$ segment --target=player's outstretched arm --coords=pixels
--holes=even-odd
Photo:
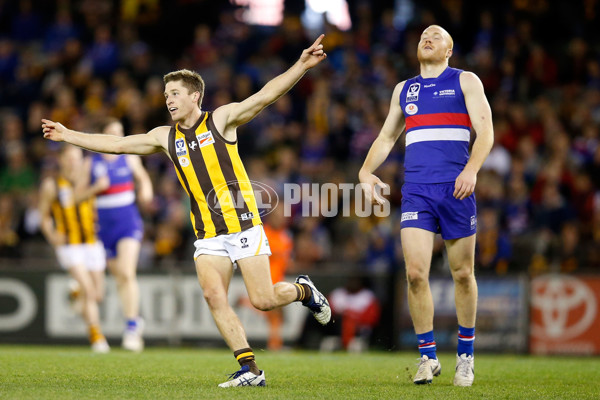
[[[129,154],[146,155],[154,153],[167,150],[168,133],[170,128],[165,126],[156,128],[145,134],[132,135],[124,137],[104,134],[88,134],[68,129],[61,124],[47,119],[42,119],[42,126],[44,138],[59,142],[63,141],[91,151],[113,154]]]
[[[399,97],[405,82],[401,82],[395,88],[392,96],[389,113],[379,134],[373,143],[359,172],[359,179],[362,185],[367,201],[375,202],[379,204],[383,204],[384,200],[375,189],[376,185],[382,188],[388,186],[372,173],[383,163],[391,151],[395,143],[405,129],[405,121],[403,113],[399,103]]]
[[[471,195],[475,189],[477,173],[483,164],[492,147],[494,139],[491,108],[485,95],[483,86],[479,78],[474,74],[470,72],[463,72],[460,76],[460,80],[461,88],[463,92],[467,109],[473,128],[476,132],[476,136],[468,163],[456,179],[455,186],[454,197],[461,200]]]
[[[327,57],[323,49],[321,42],[324,37],[322,33],[310,47],[304,50],[296,63],[285,72],[269,81],[261,90],[243,101],[238,103],[233,103],[220,107],[215,110],[213,117],[218,128],[224,128],[220,131],[224,133],[250,121],[266,107],[277,100],[291,89],[302,77],[307,71],[317,65]]]

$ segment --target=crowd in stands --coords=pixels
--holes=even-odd
[[[518,0],[492,3],[462,0],[440,0],[425,8],[416,2],[398,1],[413,5],[413,18],[405,24],[399,22],[392,2],[349,1],[354,26],[347,33],[326,25],[324,44],[329,59],[307,74],[293,90],[239,130],[239,149],[251,179],[273,186],[282,195],[283,183],[357,183],[357,173],[386,116],[395,83],[419,74],[415,48],[422,30],[430,24],[441,24],[453,35],[455,46],[450,66],[475,72],[481,78],[493,111],[495,144],[478,178],[476,194],[479,205],[476,271],[489,274],[598,271],[600,267],[600,44],[600,2],[579,0],[571,1]],[[54,169],[56,145],[43,139],[39,120],[46,117],[78,130],[92,132],[107,115],[121,119],[128,134],[141,134],[156,126],[172,124],[164,103],[162,75],[182,67],[200,72],[206,83],[203,109],[209,110],[229,102],[243,100],[291,65],[314,39],[304,30],[298,15],[287,14],[283,25],[275,28],[253,27],[239,21],[228,2],[194,1],[159,1],[61,0],[54,2],[23,0],[16,2],[0,1],[0,257],[5,266],[31,255],[32,242],[42,246],[36,209],[39,181]],[[401,270],[402,262],[399,229],[404,142],[402,138],[377,175],[390,186],[391,218],[332,217],[291,215],[287,222],[294,241],[293,268],[306,272],[324,266],[387,273]],[[141,268],[155,268],[182,260],[191,269],[193,233],[189,220],[189,203],[165,154],[156,154],[143,159],[155,186],[155,203],[143,210],[146,228]],[[436,245],[433,271],[446,271],[441,239]]]

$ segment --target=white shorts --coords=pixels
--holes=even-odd
[[[76,265],[82,265],[89,271],[103,271],[106,267],[106,262],[105,251],[100,241],[92,244],[64,245],[56,248],[56,252],[59,263],[63,269],[67,270]]]
[[[262,255],[271,255],[269,244],[262,225],[258,225],[241,232],[217,236],[212,238],[196,240],[194,244],[195,248],[194,259],[203,254],[222,256],[229,257],[234,264],[237,260],[253,256]]]

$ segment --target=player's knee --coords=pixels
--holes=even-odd
[[[474,278],[473,269],[470,265],[466,267],[457,269],[452,272],[452,275],[455,283],[461,285],[468,285],[472,283]]]
[[[211,309],[217,309],[227,305],[227,296],[220,291],[210,289],[206,287],[203,291],[204,298]]]
[[[419,270],[408,270],[407,273],[407,279],[409,288],[413,289],[417,289],[421,287],[425,284],[426,284],[428,279],[427,274],[426,274]]]
[[[275,308],[275,303],[274,299],[267,298],[263,297],[259,298],[255,298],[253,299],[251,298],[250,300],[253,306],[257,309],[261,311],[269,311]]]

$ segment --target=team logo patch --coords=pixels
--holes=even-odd
[[[203,133],[196,136],[200,148],[201,148],[208,145],[216,143],[215,142],[215,141],[211,131],[208,131]]]
[[[406,102],[409,102],[418,101],[419,92],[420,90],[420,83],[414,83],[409,86],[407,93]]]
[[[401,214],[401,222],[407,221],[410,220],[417,220],[418,218],[418,212],[405,212]]]
[[[175,146],[177,158],[182,156],[187,155],[187,151],[185,143],[185,140],[182,138],[175,140]]]
[[[408,104],[407,104],[405,108],[405,113],[408,115],[413,115],[417,113],[418,112],[418,108],[416,104],[412,103]]]
[[[190,162],[188,158],[186,157],[179,157],[178,159],[180,164],[182,167],[186,167],[190,165]]]

